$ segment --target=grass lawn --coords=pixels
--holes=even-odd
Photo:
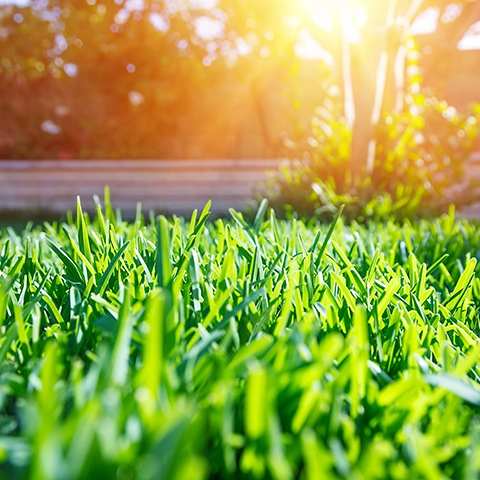
[[[207,209],[187,222],[182,219],[124,222],[108,207],[91,220],[79,210],[78,220],[29,228],[22,233],[3,228],[0,235],[0,479],[144,479],[191,480],[207,478],[283,479],[302,478],[403,479],[480,478],[480,284],[476,259],[480,254],[480,230],[477,224],[455,220],[453,213],[437,220],[403,224],[344,225],[341,219],[331,225],[312,225],[277,220],[263,205],[251,225],[234,212],[230,221],[207,222]]]

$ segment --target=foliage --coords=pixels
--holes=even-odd
[[[283,92],[292,90],[293,81],[288,72],[292,62],[300,69],[322,73],[323,65],[305,65],[294,56],[293,48],[299,28],[290,28],[288,36],[278,17],[285,14],[286,3],[278,10],[278,2],[267,8],[254,2],[170,1],[133,2],[127,1],[46,0],[32,2],[24,8],[0,4],[0,111],[0,158],[167,158],[226,157],[246,154],[239,151],[237,139],[229,143],[228,138],[246,131],[254,139],[260,138],[268,149],[260,155],[274,156],[282,149],[281,126],[272,134],[265,120],[271,112],[264,104],[281,101]],[[214,25],[204,38],[197,33],[198,21]],[[278,92],[267,91],[273,76],[281,85]],[[322,97],[320,92],[310,94],[310,101],[316,103]],[[257,157],[259,146],[249,149],[249,156]],[[293,109],[288,104],[284,110],[288,112]]]
[[[334,77],[336,86],[344,87],[341,28],[324,27],[339,14],[338,2],[278,0],[274,2],[251,0],[37,0],[16,2],[18,6],[0,3],[0,158],[186,158],[274,157],[285,154],[284,135],[302,137],[312,111],[325,97],[322,83],[328,75]],[[363,29],[380,33],[369,45],[352,48],[352,54],[365,51],[364,60],[376,59],[378,47],[391,46],[393,57],[399,39],[411,23],[406,14],[414,3],[419,12],[436,5],[443,11],[450,5],[449,1],[377,0],[363,3],[367,16],[380,17]],[[457,20],[442,25],[448,29],[458,23],[467,30],[464,15],[474,22],[480,11],[480,2],[463,0],[454,4],[464,8]],[[358,70],[366,62],[357,60],[350,62],[356,87],[360,92],[372,89],[371,72],[362,76]],[[436,38],[425,38],[425,46],[434,53],[425,60],[438,58],[443,50],[444,38],[453,39],[452,32],[441,31]],[[396,28],[386,28],[381,17],[386,5],[394,3],[398,6]],[[298,53],[300,44],[310,45],[310,61]],[[352,14],[362,2],[348,0],[343,6]],[[372,105],[356,106],[356,114],[369,116]],[[387,81],[384,90],[390,92],[397,88]],[[435,85],[438,75],[433,72],[428,80]]]
[[[208,208],[187,222],[180,218],[125,221],[109,205],[92,220],[78,208],[78,218],[22,231],[2,230],[0,242],[0,321],[3,333],[0,342],[0,476],[12,479],[166,478],[170,479],[235,478],[309,479],[328,478],[478,478],[480,471],[480,392],[479,337],[480,281],[476,267],[480,232],[476,224],[455,220],[453,212],[435,221],[407,222],[401,229],[393,222],[346,226],[342,221],[310,227],[299,221],[278,221],[263,203],[252,225],[232,210],[232,222],[207,222]]]
[[[299,160],[286,162],[277,173],[272,173],[266,186],[267,194],[273,206],[290,214],[331,220],[342,204],[346,205],[345,216],[363,221],[370,218],[387,219],[392,215],[400,219],[418,216],[431,216],[447,211],[451,203],[461,206],[470,204],[476,199],[475,182],[465,175],[478,133],[478,124],[480,120],[480,105],[472,105],[470,112],[462,115],[445,101],[437,99],[430,90],[424,87],[418,64],[418,53],[414,41],[409,40],[409,48],[406,98],[407,108],[401,112],[387,113],[377,132],[376,162],[373,169],[368,175],[353,178],[350,166],[351,131],[347,128],[338,106],[339,102],[334,96],[318,109],[312,121],[312,134],[306,147],[302,145],[296,147]]]

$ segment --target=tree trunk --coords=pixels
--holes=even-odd
[[[357,177],[365,174],[372,154],[371,149],[374,148],[375,126],[373,121],[374,107],[376,101],[377,91],[376,78],[382,52],[380,48],[373,43],[367,46],[363,41],[361,46],[350,48],[351,68],[351,82],[353,95],[355,118],[352,129],[351,160],[351,167],[353,175]],[[364,53],[368,47],[368,53]]]
[[[360,44],[351,44],[347,39],[346,24],[341,18],[341,13],[336,10],[338,24],[343,24],[343,41],[334,35],[329,35],[325,41],[322,35],[317,35],[320,42],[332,52],[341,52],[342,61],[337,64],[338,70],[342,76],[343,88],[344,112],[347,123],[352,132],[351,159],[351,168],[353,175],[357,178],[372,171],[374,166],[376,145],[376,131],[382,113],[388,111],[399,112],[404,108],[405,90],[406,37],[408,29],[420,12],[432,6],[437,6],[443,10],[452,0],[384,0],[365,2],[367,13],[367,22],[362,31],[362,38]],[[440,36],[451,45],[457,43],[471,24],[480,17],[480,1],[464,1],[462,14],[453,24],[441,24],[438,31],[432,37],[436,38]],[[429,65],[427,61],[424,69],[427,76],[431,73],[440,62],[437,56],[433,56]]]
[[[376,129],[381,117],[388,77],[389,64],[393,65],[398,49],[391,41],[391,36],[395,22],[396,0],[390,0],[380,5],[376,3],[371,3],[369,8],[367,22],[362,33],[362,41],[358,44],[352,44],[350,50],[351,68],[350,79],[345,75],[344,84],[346,89],[352,87],[355,110],[355,120],[352,131],[351,163],[352,173],[356,178],[372,171],[374,166],[376,145]]]

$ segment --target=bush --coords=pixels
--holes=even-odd
[[[405,111],[387,114],[378,129],[376,157],[374,168],[368,175],[353,177],[350,162],[351,133],[342,118],[338,98],[330,98],[317,111],[311,123],[312,131],[308,144],[294,150],[297,159],[286,160],[278,172],[272,173],[265,189],[271,205],[289,215],[331,220],[342,203],[346,205],[344,216],[362,221],[373,218],[384,219],[393,216],[397,219],[436,215],[447,211],[450,204],[454,203],[458,206],[467,205],[476,200],[475,183],[465,178],[465,168],[470,157],[478,131],[478,122],[480,118],[480,105],[472,105],[471,110],[468,114],[461,115],[445,101],[436,98],[422,86],[422,80],[417,68],[408,68],[408,85]],[[410,44],[409,67],[416,67],[416,51]]]

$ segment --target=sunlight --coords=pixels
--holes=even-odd
[[[325,31],[331,33],[333,30],[333,20],[332,13],[329,7],[325,2],[318,0],[303,0],[304,6],[307,12],[308,12],[314,23]]]
[[[356,1],[342,0],[333,1],[329,0],[302,0],[306,11],[308,12],[316,26],[329,33],[333,32],[337,25],[343,25],[348,41],[352,43],[360,43],[361,39],[360,33],[366,22],[367,18],[367,13],[364,7],[362,7],[361,2]]]
[[[339,0],[335,1],[327,0],[302,0],[307,9],[312,10],[318,8],[322,8],[326,10],[343,10],[346,8],[348,8],[347,3],[349,3],[348,0]]]
[[[308,60],[320,60],[326,63],[328,66],[333,67],[335,63],[333,57],[329,51],[322,47],[322,45],[315,40],[307,29],[302,29],[299,35],[299,39],[295,47],[295,52],[298,57]]]

